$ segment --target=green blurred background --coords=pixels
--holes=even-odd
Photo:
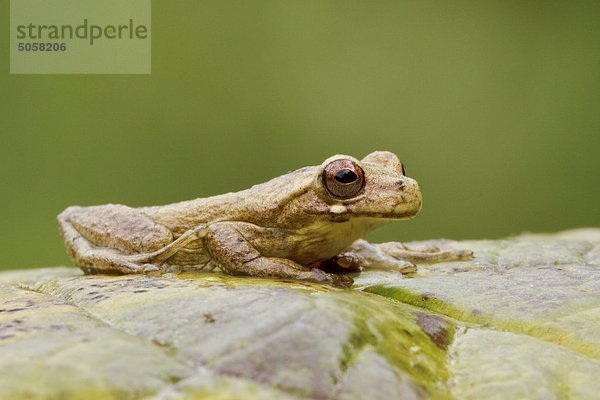
[[[336,152],[362,157],[375,149],[395,151],[407,165],[408,174],[421,182],[425,207],[417,219],[387,225],[370,237],[375,240],[406,240],[432,238],[495,238],[527,231],[550,231],[583,226],[600,226],[600,170],[600,2],[488,1],[197,1],[175,2],[154,0],[152,4],[152,75],[34,76],[9,74],[8,28],[0,38],[2,69],[0,76],[2,142],[0,160],[2,183],[1,269],[46,266],[69,263],[57,231],[55,216],[67,206],[113,203],[156,205],[238,190],[305,165],[315,165]],[[2,21],[8,25],[8,0],[1,9]]]

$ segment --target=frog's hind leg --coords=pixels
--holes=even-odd
[[[86,273],[130,274],[142,272],[142,267],[123,258],[123,255],[114,249],[106,248],[97,248],[84,236],[77,231],[69,222],[59,219],[60,230],[68,253],[70,257],[77,266]]]
[[[172,232],[165,227],[154,222],[149,216],[138,210],[120,205],[107,205],[90,207],[70,207],[58,216],[59,226],[69,255],[77,266],[87,273],[112,273],[123,274],[143,272],[144,264],[158,260],[160,254],[167,256],[172,255],[173,251],[166,251],[174,244]]]

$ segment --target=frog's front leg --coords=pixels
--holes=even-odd
[[[386,243],[375,244],[371,246],[376,246],[384,253],[395,258],[417,263],[427,263],[468,260],[472,259],[473,252],[469,250],[441,250],[434,246],[427,245],[411,249],[398,242],[384,242]]]
[[[403,273],[410,273],[416,270],[414,263],[426,263],[452,261],[468,260],[472,258],[472,252],[468,250],[441,250],[434,246],[425,246],[420,248],[410,249],[401,243],[395,242],[390,242],[375,244],[370,243],[361,239],[354,242],[348,250],[337,257],[343,259],[342,263],[336,263],[344,267],[344,262],[355,268],[358,263],[362,268],[381,269],[391,269],[399,271]],[[346,260],[355,260],[350,263]]]
[[[243,235],[236,227],[235,221],[210,224],[204,243],[213,260],[217,262],[225,272],[235,275],[246,275],[256,277],[297,280],[331,284],[336,286],[345,287],[351,286],[353,281],[350,277],[328,273],[316,268],[305,267],[289,259],[263,256]]]

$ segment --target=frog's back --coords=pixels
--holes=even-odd
[[[267,227],[274,219],[279,210],[287,204],[289,200],[307,190],[315,176],[318,167],[305,167],[242,191],[229,193],[161,206],[139,208],[155,221],[167,227],[177,236],[188,230],[203,224],[221,221],[244,221]]]

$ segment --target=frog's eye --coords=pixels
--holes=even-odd
[[[326,166],[322,175],[322,180],[325,187],[332,196],[339,198],[348,199],[358,194],[364,186],[364,174],[362,169],[357,164],[350,160],[342,160],[334,160]]]

